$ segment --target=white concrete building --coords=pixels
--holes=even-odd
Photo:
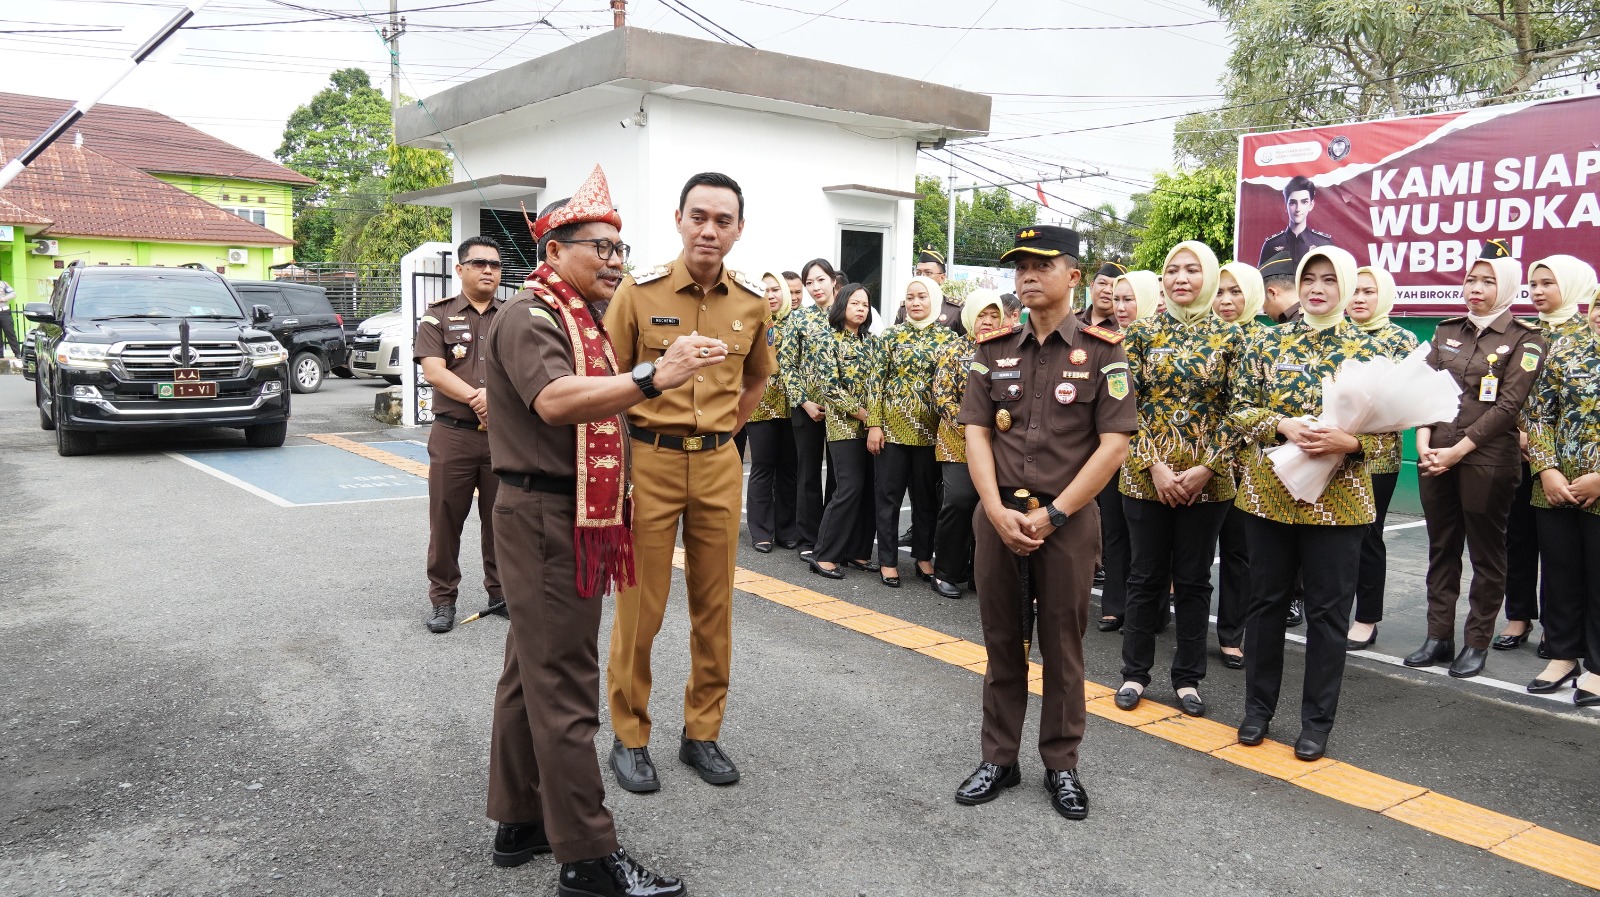
[[[874,299],[896,309],[913,264],[914,202],[918,146],[988,133],[991,102],[989,96],[829,63],[626,27],[453,88],[400,112],[396,136],[406,146],[446,149],[454,152],[456,183],[400,196],[401,201],[452,208],[455,241],[483,232],[511,238],[518,248],[507,252],[508,262],[533,261],[532,245],[517,204],[524,201],[530,212],[575,190],[597,162],[604,167],[636,266],[648,266],[675,258],[681,245],[672,221],[682,185],[694,172],[721,171],[739,181],[746,195],[746,229],[728,264],[741,271],[796,270],[811,257],[827,257],[855,279],[869,284]]]

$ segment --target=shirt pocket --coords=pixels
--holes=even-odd
[[[662,326],[641,327],[638,339],[639,357],[640,361],[658,362],[662,356],[677,338],[689,334],[687,329]]]
[[[752,350],[754,339],[764,339],[764,334],[745,332],[718,334],[707,334],[714,338],[722,340],[727,347],[727,358],[719,364],[713,366],[707,371],[719,386],[737,390],[741,383],[747,357]]]
[[[1092,428],[1094,424],[1094,410],[1104,374],[1092,372],[1088,379],[1060,379],[1046,382],[1043,386],[1048,392],[1042,397],[1044,413],[1051,431],[1059,433]],[[1122,371],[1123,376],[1127,376],[1128,371]]]

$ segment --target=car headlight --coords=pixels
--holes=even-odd
[[[56,354],[57,363],[64,368],[86,370],[108,370],[109,345],[104,344],[75,342],[70,340],[64,340],[57,345]]]
[[[287,352],[277,341],[260,341],[258,342],[249,342],[242,344],[255,367],[269,367],[287,362]]]

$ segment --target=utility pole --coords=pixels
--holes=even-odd
[[[406,19],[398,14],[398,0],[389,0],[389,25],[380,32],[388,48],[390,65],[391,122],[392,132],[397,126],[398,109],[400,104],[399,38],[406,32]]]
[[[956,177],[953,157],[950,161],[948,201],[947,236],[947,252],[945,258],[946,267],[954,263],[954,259],[956,207]]]
[[[957,187],[953,159],[951,165],[948,220],[948,244],[947,265],[955,265],[955,255],[956,195],[957,191],[976,191],[987,188],[1000,188],[1023,185],[1041,185],[1048,182],[1059,182],[1104,176],[1109,172],[1103,171],[1085,171],[1071,172],[1065,168],[1060,168],[1058,175],[1046,177],[1042,175],[1033,179],[972,185],[963,187]]]
[[[626,26],[626,14],[627,0],[610,0],[610,6],[613,16],[613,23],[614,29],[620,29]]]

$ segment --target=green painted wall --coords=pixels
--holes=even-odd
[[[284,184],[179,174],[151,173],[155,177],[215,205],[231,209],[238,208],[265,211],[265,227],[273,232],[293,239],[292,187]],[[294,258],[294,247],[279,247],[267,251],[271,253],[271,264],[287,263]]]
[[[59,245],[60,253],[54,257],[32,255],[30,251],[35,238],[24,236],[18,226],[13,242],[0,245],[0,278],[12,284],[17,292],[15,303],[48,301],[55,280],[63,269],[55,267],[58,261],[64,266],[81,259],[86,265],[153,265],[175,267],[182,264],[198,262],[212,269],[226,268],[225,275],[228,279],[259,280],[270,279],[273,250],[269,247],[248,247],[249,261],[242,265],[227,263],[228,246],[108,240],[70,237],[53,237]]]

